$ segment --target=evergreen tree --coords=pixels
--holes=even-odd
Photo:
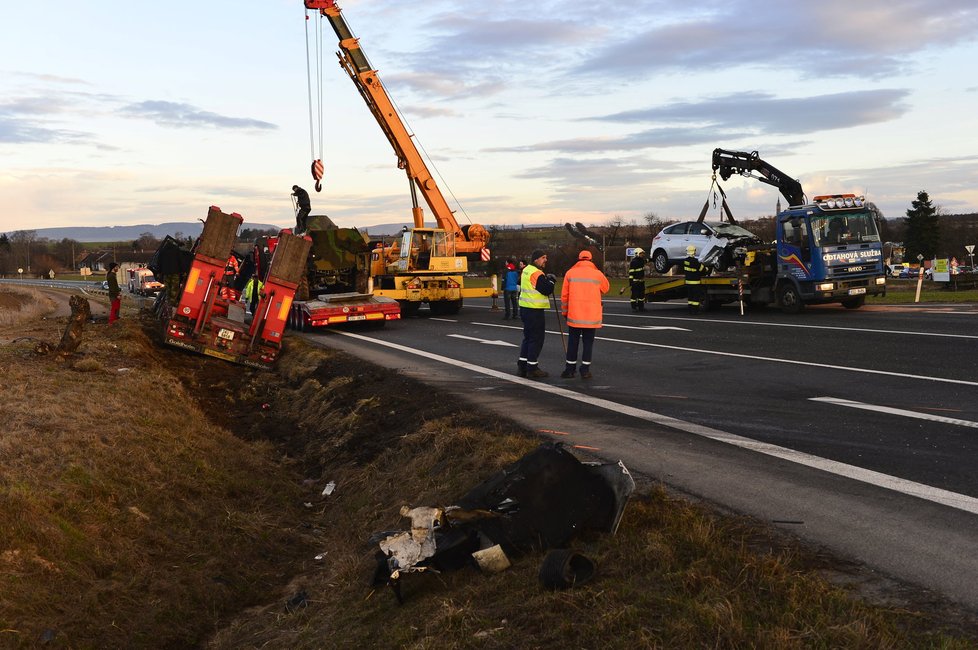
[[[940,230],[938,218],[938,208],[932,204],[927,192],[922,190],[917,193],[917,199],[912,202],[912,207],[906,211],[906,233],[904,243],[906,251],[906,259],[916,262],[918,254],[922,254],[925,260],[935,258],[940,240]]]

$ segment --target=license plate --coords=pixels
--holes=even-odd
[[[235,335],[234,331],[232,330],[222,328],[219,330],[218,335],[219,338],[227,340],[233,340]]]
[[[348,317],[348,321],[361,321],[366,320],[366,315],[353,315]]]
[[[850,295],[858,295],[865,294],[866,292],[866,288],[862,287],[864,288],[854,288],[849,290],[848,293]]]

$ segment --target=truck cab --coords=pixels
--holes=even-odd
[[[882,257],[882,246],[873,213],[866,208],[864,198],[851,194],[816,196],[811,204],[793,207],[782,212],[777,219],[777,283],[775,289],[779,305],[787,312],[800,311],[804,304],[840,302],[845,307],[854,309],[863,305],[866,296],[885,294],[885,276]]]

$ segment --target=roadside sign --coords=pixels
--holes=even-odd
[[[481,260],[484,262],[489,262],[491,255],[490,249],[484,247],[481,249],[480,254]]]
[[[966,251],[970,254],[973,254],[975,246],[973,245],[966,245],[965,247]]]

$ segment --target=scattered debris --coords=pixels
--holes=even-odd
[[[475,560],[481,571],[485,573],[498,573],[509,568],[512,565],[499,544],[488,548],[473,552],[472,556]]]
[[[289,599],[286,603],[285,608],[288,613],[295,613],[298,609],[305,608],[308,604],[308,596],[305,590],[300,590]]]
[[[335,489],[336,485],[334,481],[330,481],[325,487],[322,493],[322,496],[328,496],[332,494]]]
[[[539,579],[543,586],[550,589],[566,589],[586,582],[593,577],[595,570],[595,565],[590,559],[569,549],[553,549],[548,552],[541,567]]]
[[[563,549],[582,530],[616,532],[629,496],[634,489],[634,481],[622,463],[582,463],[561,443],[546,442],[469,492],[454,507],[402,507],[401,514],[412,521],[411,531],[385,531],[371,536],[371,542],[379,543],[378,564],[374,584],[387,583],[401,602],[399,579],[403,574],[431,570],[453,570],[475,563],[486,571],[504,570],[515,553],[535,549]],[[573,554],[547,574],[563,575],[568,585],[583,583],[594,574],[594,564],[582,556]]]

